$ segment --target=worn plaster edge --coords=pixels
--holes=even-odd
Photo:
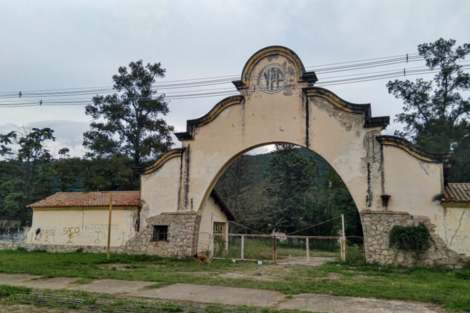
[[[64,207],[32,207],[33,212],[34,211],[73,211],[94,210],[109,210],[109,205],[104,205],[102,206],[86,206]],[[113,205],[112,210],[121,210],[138,211],[138,207],[137,205],[133,205],[131,206],[114,206]]]
[[[165,163],[174,158],[181,157],[184,152],[185,148],[176,148],[164,154],[152,165],[144,169],[144,173],[141,175],[146,175],[151,173],[157,170],[162,167]]]
[[[155,217],[161,215],[197,215],[197,212],[193,211],[181,211],[177,212],[163,212],[157,215],[149,217],[150,218]]]
[[[371,107],[371,103],[363,104],[357,104],[349,102],[339,97],[334,93],[330,90],[319,87],[306,87],[301,89],[306,96],[307,97],[314,98],[315,97],[322,98],[328,101],[338,108],[346,112],[356,114],[364,114],[364,127],[368,128],[373,127],[381,127],[383,130],[389,123],[390,119],[388,116],[376,117],[372,117]]]
[[[410,215],[410,213],[403,211],[376,211],[362,210],[358,212],[361,214],[379,214],[384,215],[382,214],[394,215],[392,214],[401,215]]]
[[[448,163],[452,153],[444,153],[440,154],[428,152],[418,147],[405,139],[399,137],[386,135],[376,137],[379,142],[383,145],[394,146],[399,148],[407,152],[411,155],[423,161],[431,163],[440,163],[444,164]]]
[[[233,83],[238,90],[248,88],[251,84],[251,74],[255,66],[263,59],[269,56],[274,55],[280,55],[285,57],[292,61],[296,69],[297,82],[298,81],[303,83],[302,74],[306,72],[305,68],[301,60],[297,54],[292,50],[286,47],[282,46],[275,45],[263,48],[254,53],[248,60],[245,65],[242,72],[241,80],[235,81]]]
[[[441,199],[440,203],[443,207],[450,208],[469,208],[470,206],[470,202],[460,202],[454,201],[456,202],[448,201],[442,201]]]
[[[229,106],[241,104],[244,100],[244,96],[238,95],[234,96],[228,97],[222,100],[215,105],[208,113],[201,117],[197,119],[187,120],[186,132],[174,133],[177,138],[181,141],[190,140],[194,140],[194,132],[195,128],[205,125],[211,122],[224,110]]]

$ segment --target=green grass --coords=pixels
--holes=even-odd
[[[0,306],[27,305],[55,309],[62,311],[71,309],[80,311],[109,313],[110,312],[166,312],[171,313],[199,311],[206,313],[292,313],[300,313],[303,311],[278,310],[274,308],[260,308],[244,306],[208,305],[200,307],[189,304],[160,301],[141,301],[120,296],[107,295],[103,296],[81,291],[81,292],[62,290],[46,291],[42,293],[31,293],[31,289],[28,288],[0,285]]]
[[[93,280],[89,278],[83,278],[70,282],[73,284],[88,284],[92,282]]]
[[[273,260],[273,239],[269,237],[265,238],[261,237],[244,237],[244,259],[261,260]],[[277,259],[280,260],[290,257],[299,258],[306,258],[306,246],[305,239],[294,238],[292,243],[290,246],[287,241],[283,243],[277,242],[276,247]],[[225,251],[225,242],[217,242],[220,237],[216,237],[214,245],[215,246],[214,253],[214,257],[223,257],[237,259],[241,258],[241,237],[231,237],[228,246],[228,251]],[[312,257],[339,257],[340,247],[336,242],[328,246],[324,243],[315,245],[312,239],[309,246],[309,255]]]
[[[456,271],[447,271],[435,268],[414,267],[407,269],[374,265],[364,265],[359,247],[349,247],[347,255],[355,257],[355,262],[346,263],[334,262],[318,267],[313,267],[298,265],[278,265],[265,263],[260,267],[254,262],[240,262],[234,263],[230,260],[213,260],[209,267],[202,264],[199,268],[193,258],[179,260],[154,256],[136,255],[112,255],[108,260],[105,254],[72,253],[66,254],[54,254],[43,252],[31,252],[7,250],[0,251],[0,271],[7,273],[28,273],[52,277],[58,276],[77,277],[84,279],[98,279],[105,278],[148,281],[157,283],[156,287],[177,283],[186,283],[276,290],[288,295],[294,295],[302,293],[323,293],[335,295],[368,297],[433,302],[443,305],[446,309],[458,311],[470,311],[470,268]],[[103,265],[109,263],[133,264],[130,270],[112,270]],[[226,277],[226,273],[237,273],[236,278]],[[337,275],[336,280],[328,277],[332,274]],[[259,276],[269,278],[265,280],[258,280]]]

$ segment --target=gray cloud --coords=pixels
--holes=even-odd
[[[0,92],[7,91],[34,90],[104,86],[112,86],[111,76],[117,72],[118,67],[140,59],[146,62],[160,62],[167,71],[166,79],[170,80],[240,74],[245,63],[254,52],[268,45],[284,45],[295,51],[307,66],[411,53],[416,53],[417,44],[434,41],[440,37],[456,39],[459,45],[468,40],[470,2],[426,0],[416,1],[393,0],[289,1],[256,0],[252,1],[181,0],[177,1],[92,1],[31,0],[20,2],[0,2],[0,54]],[[76,154],[84,153],[81,144],[82,132],[88,128],[90,118],[84,114],[84,106],[64,107],[0,108],[0,131],[12,125],[44,125],[55,129],[59,144],[71,147]],[[356,103],[371,103],[374,116],[388,115],[392,117],[401,110],[402,103],[387,93],[384,80],[357,84],[333,86],[328,88],[344,99]],[[222,98],[214,98],[172,101],[167,121],[181,131],[185,129],[186,120],[205,114]],[[391,133],[401,125],[393,124],[386,132]],[[319,75],[320,82],[325,76]],[[8,103],[1,98],[0,103]]]

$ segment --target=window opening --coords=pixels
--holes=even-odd
[[[168,226],[154,226],[153,237],[152,241],[164,241],[168,240],[167,238],[168,230]]]

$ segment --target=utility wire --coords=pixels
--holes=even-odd
[[[362,82],[393,78],[396,77],[403,77],[403,73],[401,70],[393,73],[388,73],[384,75],[376,75],[361,77],[317,83],[316,86],[330,86],[339,85]],[[237,91],[227,91],[223,92],[200,93],[188,94],[184,94],[165,97],[165,100],[172,100],[193,99],[210,97],[221,96],[237,95]],[[83,101],[74,101],[50,103],[43,102],[42,106],[74,105],[78,105],[91,104],[91,101],[81,100]],[[38,106],[38,102],[27,102],[25,103],[18,103],[0,104],[0,108],[13,107]],[[417,70],[413,71],[408,71],[406,75],[411,76],[427,74],[431,74],[440,71],[438,70]],[[464,68],[470,67],[470,65],[466,65],[461,67]]]
[[[347,76],[355,76],[367,74],[378,74],[344,79],[318,82],[316,85],[321,86],[329,86],[338,85],[361,82],[397,77],[402,77],[405,71],[401,69],[399,70],[391,70],[379,72],[363,73],[330,77],[327,78],[339,78]],[[168,94],[165,99],[170,100],[193,99],[218,96],[237,94],[237,91],[229,88],[223,89],[215,89],[195,90],[196,93],[173,92]],[[70,101],[49,101],[43,103],[44,106],[61,105],[81,105],[92,102],[88,100],[75,99]],[[406,76],[410,76],[435,73],[441,71],[438,69],[430,70],[425,67],[424,69],[420,69],[420,67],[413,67],[406,71]],[[13,102],[8,104],[0,103],[0,107],[13,107],[34,106],[38,106],[38,102]],[[466,64],[461,66],[461,68],[469,68],[468,62],[461,62]],[[211,92],[200,93],[200,91],[215,91]]]
[[[339,218],[341,218],[341,214],[340,216],[335,217],[331,219],[327,220],[317,224],[313,225],[310,226],[291,233],[285,235],[289,235],[300,232],[304,230],[305,230],[321,225],[325,223],[333,220]]]
[[[418,56],[404,57],[406,56],[395,56],[393,57],[388,57],[362,60],[337,63],[309,67],[315,67],[317,73],[322,73],[334,72],[344,70],[351,70],[379,66],[385,66],[393,64],[414,61],[415,58],[423,59]],[[231,80],[238,79],[239,75],[230,75],[226,76],[222,76],[194,79],[177,80],[173,81],[162,82],[154,85],[155,88],[161,89],[193,87],[204,85],[227,83],[231,82]],[[32,96],[43,96],[55,94],[65,95],[66,94],[101,93],[113,90],[111,86],[107,87],[74,88],[62,89],[40,90],[22,92],[23,97]],[[19,93],[15,92],[0,92],[0,98],[11,97],[18,97]],[[331,65],[341,65],[339,66],[331,67]],[[350,65],[342,65],[340,64],[348,64]],[[360,63],[358,64],[351,64],[352,63]]]

